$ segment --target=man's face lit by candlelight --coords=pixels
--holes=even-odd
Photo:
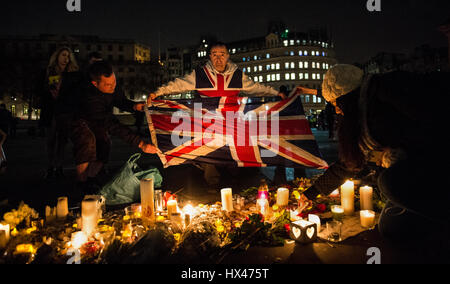
[[[116,78],[114,73],[109,77],[101,76],[101,80],[99,82],[93,81],[92,82],[93,85],[101,92],[106,94],[110,94],[114,93],[116,85]]]
[[[228,51],[225,46],[216,46],[211,49],[210,55],[210,59],[215,69],[219,72],[224,72],[226,68],[228,61],[230,57]]]

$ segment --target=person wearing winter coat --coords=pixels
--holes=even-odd
[[[122,124],[113,113],[113,106],[128,112],[143,111],[144,103],[136,103],[127,99],[121,90],[116,87],[116,79],[111,65],[105,61],[98,61],[90,65],[88,73],[90,77],[90,81],[85,88],[81,90],[80,98],[77,109],[76,117],[71,134],[71,139],[73,143],[77,174],[78,184],[79,188],[88,190],[92,189],[93,182],[87,178],[95,178],[99,172],[108,161],[111,148],[111,140],[110,135],[117,136],[130,144],[140,148],[144,153],[157,153],[157,148],[152,145],[145,142],[140,136],[136,134],[128,127]]]
[[[248,96],[279,96],[285,99],[285,94],[279,92],[273,88],[253,81],[234,63],[230,61],[230,56],[226,44],[220,42],[210,45],[209,59],[205,65],[196,68],[189,74],[182,78],[178,78],[161,87],[154,93],[150,94],[149,98],[149,102],[161,96],[166,95],[182,93],[195,90],[203,97],[221,97],[219,108],[225,111],[235,111],[239,110],[238,98],[240,92],[244,93]],[[213,165],[206,164],[201,166],[204,170],[204,175],[208,184],[213,185],[218,184],[219,174]]]
[[[399,71],[365,76],[363,70],[351,65],[336,65],[326,73],[322,86],[323,98],[336,107],[336,112],[339,116],[338,142],[339,160],[328,169],[302,196],[302,201],[315,198],[320,194],[326,196],[342,185],[347,180],[353,178],[370,164],[375,164],[382,168],[377,180],[379,190],[386,199],[387,203],[381,214],[378,226],[381,235],[391,240],[408,240],[415,237],[421,238],[426,237],[422,228],[424,223],[437,228],[448,228],[450,221],[450,211],[448,205],[450,201],[450,191],[443,185],[447,183],[444,177],[445,162],[441,157],[446,147],[437,147],[442,139],[439,135],[445,127],[436,114],[443,113],[443,104],[435,103],[440,97],[450,94],[450,88],[448,83],[449,73],[439,72],[427,74],[419,74]]]

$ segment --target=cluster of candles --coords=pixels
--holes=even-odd
[[[335,219],[341,221],[342,221],[344,215],[349,216],[354,215],[355,211],[354,203],[355,193],[355,185],[353,181],[348,181],[341,186],[341,205],[335,205],[331,207],[331,210]],[[375,227],[375,213],[373,210],[373,188],[369,186],[360,187],[360,218],[362,227],[372,229]]]

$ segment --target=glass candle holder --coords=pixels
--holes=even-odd
[[[331,207],[331,211],[333,215],[333,219],[336,221],[342,221],[344,217],[344,210],[342,206],[340,205],[334,205],[332,206]]]
[[[330,221],[329,223],[328,221],[326,225],[327,229],[327,236],[328,241],[336,243],[342,241],[342,235],[341,237],[342,231],[342,222],[338,221]]]

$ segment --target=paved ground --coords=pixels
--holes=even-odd
[[[381,249],[381,263],[449,263],[446,252],[442,251],[439,247],[433,249],[428,244],[422,247],[417,244],[409,244],[405,242],[400,245],[383,241],[376,230],[350,239],[338,245],[331,245],[323,242],[304,246],[292,243],[280,248],[251,248],[248,252],[230,255],[225,259],[223,263],[238,264],[249,263],[256,264],[289,263],[365,263],[371,258],[367,254],[368,248],[375,247]],[[75,170],[71,157],[70,147],[67,148],[65,166],[66,179],[55,181],[47,181],[43,179],[46,166],[45,138],[30,138],[25,131],[19,131],[17,137],[9,140],[5,150],[9,163],[7,173],[0,176],[0,202],[7,199],[11,206],[15,206],[22,200],[42,213],[46,205],[54,205],[58,196],[69,196],[69,206],[75,206],[82,196],[74,188],[74,181]],[[175,191],[183,188],[183,195],[206,203],[220,200],[219,188],[210,188],[206,186],[200,170],[192,166],[181,166],[161,170],[164,180],[163,189]],[[263,175],[258,169],[240,169],[232,172],[222,170],[222,185],[233,188],[234,193],[252,186],[257,186]],[[104,178],[108,179],[133,153],[140,152],[119,140],[114,140],[110,163],[108,167],[110,174]],[[337,159],[336,142],[330,142],[326,132],[314,131],[324,158],[330,163]],[[151,165],[160,166],[159,162],[154,156],[144,155],[139,162],[143,169]],[[306,171],[309,176],[319,173],[316,171]]]

